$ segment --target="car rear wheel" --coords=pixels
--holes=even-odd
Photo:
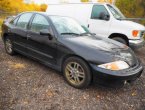
[[[89,66],[86,63],[86,62],[79,58],[75,57],[71,57],[67,59],[64,64],[63,68],[63,72],[65,80],[72,86],[79,89],[86,88],[88,87],[91,82],[92,77]]]
[[[117,41],[126,45],[128,45],[127,41],[124,39],[120,37],[116,37],[112,38],[112,39]]]
[[[13,49],[13,45],[11,40],[8,38],[7,37],[4,41],[4,44],[6,52],[7,53],[10,55],[14,55],[15,53]]]

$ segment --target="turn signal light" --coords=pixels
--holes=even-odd
[[[139,31],[138,30],[134,30],[133,29],[132,34],[134,37],[138,37]]]

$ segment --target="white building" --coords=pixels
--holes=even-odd
[[[46,4],[52,4],[65,3],[80,3],[82,1],[80,0],[24,0],[25,3],[32,3],[33,2],[39,4],[45,3]],[[97,2],[97,0],[88,0],[91,2]],[[115,1],[116,0],[114,0],[114,1]]]

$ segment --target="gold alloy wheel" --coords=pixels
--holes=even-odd
[[[85,79],[85,75],[83,67],[78,63],[76,62],[71,62],[67,64],[65,70],[66,77],[68,81],[74,85],[79,85],[83,83]]]
[[[12,53],[13,49],[12,51],[12,44],[10,40],[8,39],[6,39],[5,44],[6,49],[8,53]]]

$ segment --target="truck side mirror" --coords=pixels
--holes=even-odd
[[[108,21],[110,18],[110,16],[104,12],[101,12],[99,15],[99,19]]]

